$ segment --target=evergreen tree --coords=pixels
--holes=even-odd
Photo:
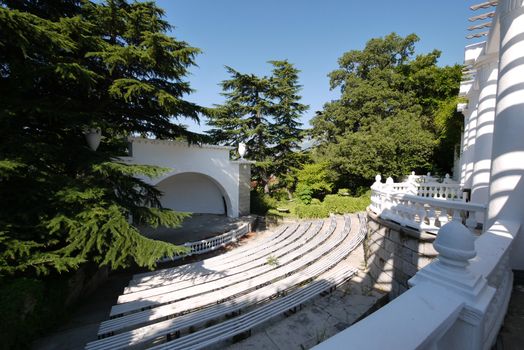
[[[295,180],[292,174],[292,169],[300,167],[304,160],[304,155],[300,151],[300,143],[303,138],[303,129],[301,129],[300,117],[310,107],[300,103],[301,96],[297,94],[302,89],[298,82],[298,76],[299,70],[295,68],[292,64],[285,60],[283,61],[269,61],[274,66],[270,80],[271,86],[269,94],[272,98],[274,102],[273,110],[274,122],[272,125],[273,147],[271,148],[272,162],[272,174],[278,174],[279,180],[288,190],[294,184]]]
[[[274,68],[271,76],[258,77],[252,74],[243,74],[230,67],[226,67],[232,78],[221,83],[227,102],[208,111],[210,118],[209,125],[215,128],[208,132],[218,142],[233,146],[242,142],[247,145],[247,158],[256,161],[252,176],[264,187],[265,193],[269,192],[268,184],[270,176],[275,176],[285,183],[291,167],[299,165],[300,157],[297,152],[302,138],[299,119],[301,115],[308,107],[299,103],[300,97],[298,93],[300,89],[298,82],[298,71],[288,61],[270,61]]]
[[[164,12],[152,2],[128,2],[121,0],[109,0],[105,2],[64,1],[16,1],[2,0],[0,11],[0,139],[0,275],[72,269],[87,260],[116,268],[134,261],[139,265],[152,267],[158,258],[181,251],[180,247],[144,238],[138,231],[136,224],[175,226],[181,222],[183,215],[161,208],[158,190],[138,179],[136,175],[157,176],[165,170],[149,166],[132,166],[117,160],[126,153],[126,136],[135,133],[153,135],[159,138],[192,137],[185,129],[171,121],[181,117],[197,119],[199,107],[182,99],[192,90],[184,79],[199,50],[166,34],[170,27],[162,18]],[[105,138],[95,153],[87,147],[84,138],[85,130],[100,127]]]
[[[230,67],[225,67],[232,78],[222,82],[223,94],[226,98],[226,103],[208,111],[210,118],[208,125],[215,127],[208,132],[216,142],[234,146],[244,142],[247,147],[246,157],[257,162],[253,174],[254,178],[267,188],[269,177],[269,167],[270,143],[272,139],[270,132],[272,104],[269,94],[270,84],[268,77],[261,77],[251,74],[243,74]]]

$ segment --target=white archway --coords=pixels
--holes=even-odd
[[[164,206],[179,211],[188,211],[196,213],[214,213],[225,214],[230,217],[236,217],[250,214],[250,168],[251,162],[243,160],[231,160],[229,155],[231,147],[208,145],[189,145],[185,142],[139,138],[129,137],[130,147],[130,156],[121,159],[134,164],[148,164],[165,168],[169,171],[156,179],[142,177],[144,181],[156,186],[165,194],[161,200]]]
[[[226,191],[220,183],[211,177],[205,174],[193,172],[185,172],[172,175],[158,182],[156,186],[162,193],[161,202],[164,207],[179,211],[195,213],[203,213],[227,215],[232,212],[231,201]]]

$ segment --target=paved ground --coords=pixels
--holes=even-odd
[[[182,243],[197,241],[212,237],[229,231],[238,227],[241,223],[249,221],[247,217],[239,218],[230,218],[224,215],[204,214],[194,214],[189,218],[185,219],[180,228],[172,229],[173,228],[160,227],[156,229],[142,227],[141,232],[146,236],[155,239],[170,242],[176,244],[184,244]]]

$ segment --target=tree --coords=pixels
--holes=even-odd
[[[273,138],[271,150],[272,161],[271,172],[278,175],[280,181],[288,189],[294,185],[294,180],[291,169],[299,167],[304,161],[304,156],[300,151],[300,142],[302,141],[304,132],[299,121],[300,117],[309,107],[299,102],[302,97],[298,94],[302,88],[298,83],[298,76],[299,70],[295,68],[292,64],[285,60],[283,61],[269,61],[274,66],[270,80],[271,86],[269,93],[274,102],[273,111],[274,122],[271,126],[271,133]]]
[[[139,234],[136,224],[177,226],[184,215],[162,208],[158,199],[160,192],[138,179],[136,175],[157,176],[165,170],[148,166],[132,166],[117,160],[126,153],[126,136],[135,133],[153,135],[159,138],[192,137],[185,129],[171,121],[181,117],[198,118],[199,107],[182,98],[192,90],[184,79],[199,50],[166,35],[171,26],[162,19],[163,11],[150,1],[142,3],[111,0],[104,2],[88,2],[71,0],[44,2],[4,0],[0,9],[0,138],[0,253],[0,275],[68,270],[88,261],[114,268],[126,266],[132,261],[142,266],[153,266],[158,258],[181,251],[180,247],[148,239]],[[87,147],[83,133],[90,128],[101,128],[105,138],[96,153]]]
[[[298,71],[288,61],[270,61],[273,67],[272,75],[259,77],[252,74],[243,74],[230,67],[226,67],[232,78],[222,82],[223,94],[226,98],[226,102],[208,111],[210,118],[209,125],[215,128],[208,132],[218,142],[230,145],[236,145],[242,142],[247,145],[247,151],[246,158],[257,161],[252,176],[264,187],[265,193],[269,192],[269,179],[271,175],[277,176],[280,180],[284,180],[290,167],[298,165],[300,158],[297,154],[299,143],[302,138],[299,119],[301,115],[308,107],[299,103],[300,97],[298,93],[300,89],[298,82]]]
[[[226,103],[209,110],[208,114],[210,118],[208,125],[216,127],[208,132],[216,142],[234,146],[240,143],[245,143],[247,147],[246,157],[257,162],[252,176],[267,189],[270,175],[269,170],[269,146],[272,139],[270,131],[270,119],[272,108],[272,103],[269,93],[270,85],[268,77],[261,77],[251,74],[243,74],[230,67],[225,67],[232,78],[222,82],[223,94],[226,98]]]
[[[310,204],[313,198],[322,199],[327,193],[331,192],[333,185],[331,181],[327,163],[311,163],[309,164],[304,164],[301,169],[297,169],[296,174],[297,181],[296,192],[301,201],[306,204]]]
[[[328,161],[331,167],[338,173],[340,186],[355,188],[369,184],[377,173],[395,176],[400,176],[412,170],[424,171],[429,170],[436,164],[444,168],[451,168],[453,153],[444,161],[435,161],[441,154],[435,154],[435,149],[440,149],[440,132],[434,117],[452,99],[457,95],[460,81],[460,66],[438,68],[437,63],[440,53],[437,49],[427,54],[413,57],[418,38],[414,33],[403,38],[394,33],[384,37],[370,40],[362,51],[354,50],[345,53],[339,60],[339,68],[329,74],[332,89],[340,88],[341,98],[325,104],[323,111],[313,118],[311,132],[319,145],[316,154],[320,161]],[[457,141],[455,134],[447,140]]]

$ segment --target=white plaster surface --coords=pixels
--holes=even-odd
[[[209,177],[196,173],[184,173],[172,176],[164,180],[157,184],[157,188],[163,192],[161,202],[164,207],[179,211],[185,211],[197,213],[225,214],[223,195],[219,188],[213,182]]]
[[[154,185],[159,185],[161,190],[166,193],[166,197],[162,201],[170,207],[182,211],[206,213],[224,213],[222,195],[226,201],[227,215],[231,217],[238,217],[240,212],[246,212],[239,205],[240,191],[250,187],[239,185],[240,178],[239,173],[240,166],[250,166],[248,161],[231,161],[229,157],[230,147],[226,147],[207,145],[189,145],[185,142],[156,140],[137,138],[130,138],[132,152],[130,157],[124,160],[136,164],[146,164],[159,166],[169,169],[164,175],[154,179],[144,178],[144,180]],[[177,184],[177,179],[181,181]]]

